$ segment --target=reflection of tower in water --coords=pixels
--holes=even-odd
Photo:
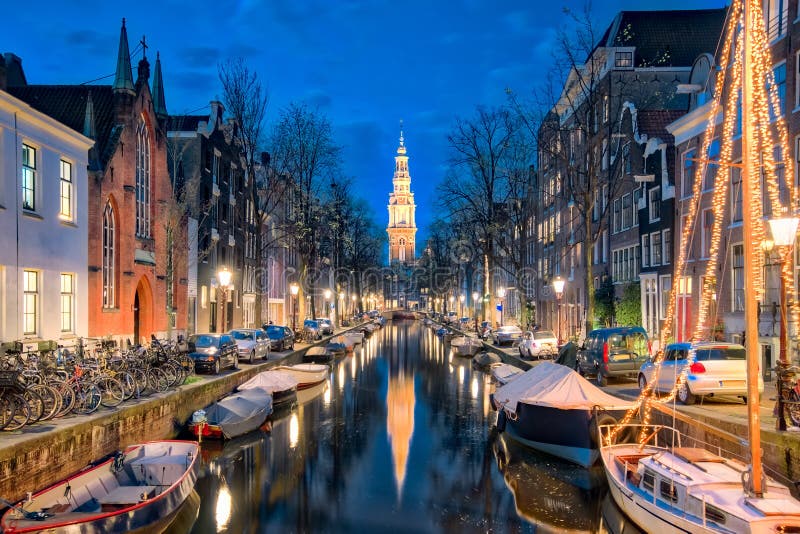
[[[387,359],[389,368],[386,404],[387,408],[387,433],[393,459],[395,480],[398,498],[400,500],[407,470],[407,465],[414,428],[415,393],[414,384],[414,374],[411,362],[408,361],[408,342],[409,324],[400,322],[392,326],[392,340]]]

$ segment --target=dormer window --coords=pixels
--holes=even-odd
[[[633,52],[615,52],[615,68],[633,68]]]

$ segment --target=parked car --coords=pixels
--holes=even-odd
[[[316,318],[315,320],[319,325],[322,335],[332,335],[334,332],[334,328],[332,323],[330,319],[326,318]]]
[[[605,386],[609,377],[631,376],[636,377],[640,368],[650,357],[650,346],[646,331],[641,326],[635,327],[625,327],[603,328],[593,330],[587,335],[584,345],[579,349],[576,364],[576,370],[583,376],[595,376],[598,386]]]
[[[190,350],[189,356],[194,360],[196,373],[206,369],[214,374],[218,374],[222,368],[230,367],[234,369],[238,369],[238,352],[236,343],[230,334],[209,333],[207,334],[197,334],[191,335],[188,339],[189,350]]]
[[[555,358],[558,353],[558,341],[554,333],[549,330],[536,330],[525,332],[519,345],[519,353],[521,358]]]
[[[714,342],[701,342],[687,343],[673,343],[666,346],[664,357],[658,377],[653,389],[660,392],[671,392],[682,372],[686,371],[686,379],[676,392],[678,400],[684,404],[693,404],[698,397],[719,395],[738,396],[747,401],[747,367],[745,347],[737,344]],[[641,390],[654,379],[656,368],[652,358],[641,366],[638,379]],[[763,379],[759,373],[759,392],[763,392]]]
[[[322,335],[320,324],[315,320],[309,319],[305,319],[303,326],[303,332],[306,339],[312,339],[317,340],[321,339]]]
[[[270,343],[267,333],[260,329],[233,329],[229,333],[237,344],[239,359],[247,362],[251,364],[255,363],[256,358],[267,359],[269,355]]]
[[[457,322],[458,318],[456,312],[452,311],[450,311],[444,316],[443,321],[444,322],[448,324],[451,324]]]
[[[486,340],[490,337],[493,330],[490,321],[482,321],[478,327],[478,335],[481,339]]]
[[[287,349],[293,349],[295,338],[294,334],[290,328],[286,326],[270,325],[264,325],[262,328],[266,333],[270,341],[270,349],[273,351],[283,351]]]
[[[471,321],[472,320],[468,317],[462,317],[459,319],[459,323],[458,327],[462,330],[468,330],[470,325]]]
[[[522,338],[522,331],[518,326],[510,325],[506,325],[500,327],[492,332],[492,335],[495,345],[511,344],[518,343]]]

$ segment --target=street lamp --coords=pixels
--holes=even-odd
[[[326,315],[330,320],[330,300],[332,293],[330,289],[326,289],[325,288],[324,293],[326,312],[325,311]]]
[[[297,304],[297,298],[299,291],[299,285],[296,283],[290,283],[290,290],[292,297],[292,326],[293,332],[296,332]]]
[[[356,306],[356,300],[357,298],[355,294],[351,295],[351,303],[352,301],[351,310],[351,315],[354,316],[355,316]]]
[[[480,294],[476,291],[475,290],[472,294],[473,315],[474,317],[476,333],[478,330],[478,320],[477,305]]]
[[[453,311],[455,298],[453,295],[450,295],[448,301],[449,299],[450,308],[449,306],[448,312],[451,311]]]
[[[780,276],[780,294],[779,298],[780,312],[780,326],[778,374],[777,409],[778,413],[776,423],[776,430],[787,430],[783,406],[783,388],[782,371],[790,366],[787,355],[788,337],[788,317],[786,295],[786,286],[783,271],[784,262],[791,260],[791,250],[795,242],[798,224],[798,217],[782,217],[768,220],[774,246],[777,247],[781,269]]]
[[[466,297],[463,293],[459,297],[460,304],[459,317],[462,317],[463,315],[463,310],[464,304]]]
[[[221,291],[222,310],[221,317],[221,327],[220,332],[224,332],[227,327],[226,317],[227,305],[227,292],[232,278],[232,274],[227,267],[224,267],[217,272],[217,277]]]
[[[556,294],[557,304],[557,338],[560,344],[561,340],[561,311],[560,313],[561,306],[561,301],[563,294],[565,284],[565,280],[559,276],[555,278],[552,282],[554,290]]]
[[[497,295],[500,300],[500,326],[503,326],[504,322],[504,299],[506,295],[506,287],[498,287],[497,290]]]

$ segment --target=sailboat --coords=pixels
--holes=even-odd
[[[719,99],[724,86],[729,54],[744,54],[733,58],[730,72],[741,80],[742,110],[742,179],[745,292],[745,339],[747,359],[749,463],[732,458],[721,450],[682,434],[667,425],[637,424],[627,424],[633,417],[626,417],[621,424],[599,427],[600,453],[614,502],[640,527],[651,532],[744,533],[800,533],[800,502],[793,497],[788,488],[767,477],[762,469],[758,401],[758,342],[757,303],[759,268],[756,240],[764,236],[762,195],[759,171],[763,171],[765,187],[770,194],[773,208],[780,203],[777,180],[766,164],[759,170],[761,156],[773,147],[765,137],[768,126],[757,123],[765,118],[765,106],[775,106],[774,95],[768,95],[765,67],[771,66],[760,0],[734,0],[731,6],[715,94]],[[730,144],[733,121],[727,112],[723,121],[723,140]],[[616,437],[629,434],[627,427],[634,427],[639,443],[619,443]],[[724,144],[718,164],[721,173],[733,164],[723,161],[729,153]],[[682,235],[681,250],[677,265],[679,275],[686,256],[686,242]],[[640,402],[643,412],[647,413],[649,387],[644,389]],[[701,154],[708,154],[708,142],[715,125],[710,124]],[[711,283],[703,286],[703,298],[710,298],[713,291]],[[717,117],[718,103],[713,104],[711,122]],[[697,203],[690,206],[690,220],[696,215]],[[703,303],[697,320],[702,327]],[[686,371],[678,379],[677,389],[686,377]],[[696,191],[692,202],[699,202],[700,192]],[[674,309],[674,291],[669,306]],[[736,95],[737,86],[730,90]]]

